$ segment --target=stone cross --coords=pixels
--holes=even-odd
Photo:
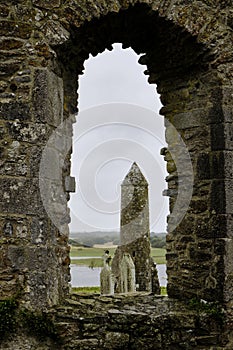
[[[104,265],[102,269],[101,268],[100,279],[100,293],[103,295],[113,295],[114,293],[114,278],[111,269],[110,264],[111,258],[109,254],[109,253],[108,249],[103,256],[103,261]]]

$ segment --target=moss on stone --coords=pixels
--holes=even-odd
[[[6,338],[9,333],[14,332],[15,329],[17,324],[16,319],[16,312],[18,305],[17,301],[14,299],[6,299],[8,300],[4,300],[0,301],[0,338]]]
[[[54,323],[51,316],[46,313],[42,312],[41,313],[32,311],[30,310],[24,309],[20,311],[19,316],[23,326],[26,328],[30,335],[33,335],[38,338],[41,339],[48,337],[52,339],[57,339],[58,337],[57,331]]]
[[[217,321],[219,321],[219,323],[223,323],[224,319],[224,311],[222,307],[219,303],[215,302],[207,302],[201,299],[193,298],[188,303],[189,308],[196,311],[200,314],[206,314],[212,316]]]

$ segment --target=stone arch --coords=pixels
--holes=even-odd
[[[168,122],[173,124],[185,141],[190,154],[194,171],[194,182],[193,195],[186,216],[174,231],[171,218],[168,229],[167,245],[168,255],[169,296],[180,298],[197,296],[209,300],[230,300],[232,296],[231,286],[233,273],[228,257],[231,253],[231,219],[232,209],[228,198],[232,198],[231,179],[231,156],[232,80],[232,20],[227,2],[195,1],[188,5],[184,2],[164,1],[89,1],[85,6],[76,1],[40,0],[14,5],[9,4],[2,13],[3,47],[7,60],[2,66],[4,79],[2,86],[4,93],[0,114],[3,121],[3,133],[15,152],[13,158],[17,162],[16,153],[23,149],[27,154],[26,161],[30,171],[25,174],[19,168],[5,171],[1,179],[3,188],[8,188],[2,197],[7,199],[2,206],[2,228],[8,221],[12,226],[13,237],[3,237],[2,253],[3,281],[11,274],[12,294],[19,289],[23,291],[22,298],[33,305],[36,298],[39,307],[58,303],[68,294],[69,264],[67,224],[70,218],[67,207],[68,193],[60,197],[56,192],[56,178],[53,188],[57,214],[65,229],[60,233],[44,210],[38,181],[39,173],[37,163],[52,131],[65,119],[65,126],[59,130],[56,147],[49,149],[52,167],[50,174],[55,174],[63,144],[59,144],[59,135],[70,142],[73,119],[68,118],[77,112],[77,87],[78,75],[82,73],[84,61],[90,53],[97,54],[116,41],[122,42],[126,47],[130,46],[138,53],[144,53],[140,61],[147,64],[150,83],[156,83],[164,106],[161,112],[165,117],[167,130],[166,135],[169,147],[164,152],[169,172],[168,185],[171,213],[177,196],[178,182],[176,168],[169,151],[177,144]],[[63,163],[62,176],[62,189],[70,190],[65,186],[69,180],[69,154]],[[3,282],[2,296],[9,292],[7,283]],[[17,40],[9,43],[8,39],[15,36]],[[22,227],[27,227],[22,235]]]
[[[95,55],[107,48],[111,49],[111,44],[115,42],[122,42],[124,47],[131,47],[139,54],[144,54],[139,62],[146,64],[149,83],[156,83],[164,106],[160,113],[165,116],[166,129],[166,136],[169,147],[164,154],[169,174],[168,179],[168,189],[166,193],[170,198],[170,209],[172,213],[177,197],[178,183],[191,175],[182,173],[183,178],[177,178],[176,167],[171,156],[171,151],[180,153],[176,148],[177,140],[172,131],[171,124],[174,126],[185,142],[191,158],[195,174],[194,183],[194,193],[187,213],[178,227],[174,229],[174,222],[175,218],[171,216],[168,221],[167,265],[168,269],[168,291],[170,296],[185,297],[199,296],[211,300],[213,296],[213,289],[208,282],[210,276],[215,279],[214,289],[221,300],[222,295],[223,276],[220,272],[220,256],[216,257],[216,248],[223,243],[216,240],[210,232],[213,228],[211,223],[206,229],[206,222],[211,222],[216,219],[216,215],[208,214],[212,208],[212,198],[219,195],[215,186],[215,175],[201,174],[201,163],[206,155],[206,150],[213,150],[213,132],[223,118],[217,106],[221,101],[219,89],[221,81],[215,66],[219,58],[214,54],[212,37],[210,32],[208,38],[202,34],[203,25],[211,27],[215,20],[205,13],[199,19],[200,11],[194,4],[188,15],[189,24],[181,22],[182,16],[178,16],[186,7],[179,7],[171,13],[168,8],[161,16],[161,10],[144,3],[131,5],[119,9],[118,13],[110,11],[102,16],[84,21],[80,26],[74,21],[71,26],[71,35],[69,40],[59,47],[55,47],[65,78],[65,97],[71,112],[75,112],[76,98],[74,93],[78,75],[83,73],[83,63],[90,53]],[[207,236],[212,248],[208,252],[203,248],[198,256],[199,243],[203,247],[208,241],[200,236],[203,229]],[[209,192],[208,199],[203,199],[203,194],[198,189],[204,185]],[[200,256],[205,268],[200,275],[197,263]],[[194,221],[198,223],[192,227],[192,232],[187,224]],[[212,270],[213,261],[217,261],[215,271],[213,277]]]

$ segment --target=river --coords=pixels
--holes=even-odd
[[[75,264],[71,264],[71,283],[72,287],[84,287],[99,286],[100,284],[100,274],[101,268],[90,268],[87,266],[79,265]],[[158,275],[160,286],[165,286],[166,288],[167,282],[166,265],[164,264],[159,264],[158,266],[157,264]]]

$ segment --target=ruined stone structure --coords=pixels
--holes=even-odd
[[[149,215],[148,183],[146,179],[142,173],[138,165],[134,162],[131,167],[128,173],[124,179],[121,185],[121,216],[120,239],[120,245],[127,245],[133,243],[135,240],[143,238],[149,238],[150,234]],[[133,258],[136,253],[132,251]]]
[[[148,183],[137,164],[133,163],[121,186],[121,216],[120,239],[120,244],[115,253],[112,264],[112,269],[116,279],[116,284],[115,288],[116,292],[123,292],[122,288],[121,273],[122,259],[124,258],[124,254],[129,254],[132,259],[135,266],[136,290],[141,291],[145,291],[152,292],[152,283],[153,285],[155,294],[160,294],[160,290],[158,281],[158,277],[156,273],[156,268],[150,255],[151,251],[150,240],[149,209],[148,187]],[[153,282],[152,281],[152,268],[154,272],[153,275]],[[154,288],[156,284],[158,288]]]
[[[231,0],[89,0],[10,0],[0,2],[0,45],[1,55],[0,78],[0,129],[1,139],[0,190],[0,299],[16,297],[19,305],[51,312],[63,342],[53,347],[50,339],[41,344],[21,329],[18,336],[12,331],[12,339],[2,345],[2,349],[28,349],[32,343],[35,349],[118,349],[154,349],[155,341],[157,349],[233,349],[233,314],[232,309],[233,287],[233,237],[233,172],[232,168],[233,134],[232,128],[233,108],[233,6]],[[77,95],[78,77],[83,71],[83,64],[90,54],[96,55],[116,42],[120,42],[141,54],[140,63],[147,65],[148,82],[156,84],[163,106],[160,113],[165,117],[167,148],[162,151],[167,162],[170,215],[168,219],[167,252],[168,298],[144,296],[123,299],[86,299],[80,296],[75,300],[65,301],[69,294],[69,258],[68,233],[69,211],[67,206],[69,191],[73,189],[73,181],[70,177],[70,146],[72,142],[72,125],[77,109]],[[195,298],[217,303],[226,310],[221,320],[200,309],[189,311],[186,302]]]

